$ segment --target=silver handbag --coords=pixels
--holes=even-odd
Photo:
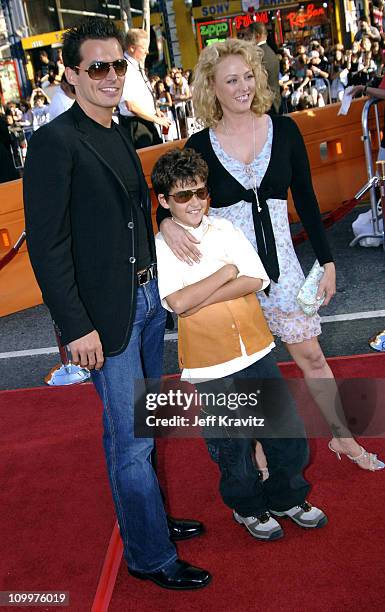
[[[306,315],[311,316],[317,312],[325,299],[325,295],[318,299],[316,297],[320,281],[324,273],[324,269],[317,260],[316,260],[298,293],[297,298],[297,302]]]

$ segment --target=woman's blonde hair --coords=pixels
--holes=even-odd
[[[194,72],[193,89],[193,104],[197,120],[204,127],[214,127],[222,117],[223,113],[219,102],[215,95],[214,89],[215,71],[220,61],[229,56],[237,55],[241,57],[254,73],[255,81],[255,95],[252,102],[251,110],[260,116],[270,109],[273,101],[273,95],[267,84],[267,74],[262,64],[263,51],[253,42],[230,38],[224,41],[215,43],[203,49]]]

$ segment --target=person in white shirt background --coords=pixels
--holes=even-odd
[[[47,79],[42,84],[42,88],[46,96],[47,96],[51,101],[60,86],[60,79],[59,81],[57,77],[53,72],[51,73],[50,73]]]
[[[31,102],[33,117],[33,128],[35,132],[38,129],[43,125],[50,121],[49,108],[49,100],[47,96],[40,90],[34,90],[31,97]]]
[[[119,106],[120,120],[121,126],[127,129],[136,149],[142,148],[161,143],[160,131],[162,127],[167,131],[171,122],[156,105],[153,90],[144,71],[144,62],[149,50],[149,38],[145,30],[133,28],[126,34],[125,55],[128,65],[122,96]]]
[[[173,102],[170,93],[166,89],[164,81],[159,79],[154,83],[153,87],[156,99],[157,106],[171,122],[170,128],[165,130],[162,128],[164,135],[164,139],[166,142],[178,139],[178,134],[176,125],[173,114]]]
[[[68,110],[73,104],[75,99],[75,91],[73,86],[69,84],[64,73],[61,80],[60,86],[53,97],[49,109],[50,119],[51,121],[61,114]]]

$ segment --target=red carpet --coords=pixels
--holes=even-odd
[[[284,610],[340,611],[382,610],[385,595],[384,572],[385,542],[385,473],[367,473],[347,461],[339,462],[327,449],[325,440],[311,441],[313,463],[306,474],[314,486],[310,499],[324,508],[331,522],[323,529],[308,533],[290,522],[284,522],[285,539],[272,543],[260,543],[232,521],[230,513],[221,503],[217,490],[217,472],[201,440],[161,440],[159,447],[161,475],[167,474],[165,488],[174,515],[198,518],[205,522],[208,532],[201,538],[178,545],[181,557],[210,570],[215,577],[209,588],[193,593],[164,591],[152,584],[129,578],[122,563],[109,608],[110,612],[215,610],[226,607],[233,612],[257,608],[266,612]],[[0,590],[65,590],[70,592],[70,611],[87,612],[91,607],[114,521],[101,447],[100,406],[91,385],[63,389],[41,389],[0,393],[0,415],[2,422],[0,457],[1,473],[1,567]],[[374,354],[331,363],[338,376],[384,377],[385,354]],[[361,440],[367,447],[385,457],[385,439]],[[290,365],[285,367],[285,373],[294,374]]]
[[[330,358],[327,360],[336,378],[385,378],[385,353],[374,352],[369,354],[336,357]],[[282,372],[286,378],[301,377],[301,372],[294,362],[286,362],[280,364]]]
[[[108,542],[115,520],[108,484],[101,443],[101,408],[91,384],[69,388],[55,389],[46,388],[23,391],[0,392],[0,417],[1,421],[0,470],[1,474],[0,591],[27,590],[31,591],[62,590],[71,592],[69,610],[79,612],[90,611]]]
[[[244,612],[255,609],[265,612],[289,611],[334,612],[339,611],[362,612],[362,610],[383,611],[385,594],[384,568],[385,546],[385,473],[368,473],[347,462],[337,462],[327,449],[325,440],[312,442],[313,465],[307,470],[307,476],[314,486],[309,499],[320,506],[328,513],[329,523],[324,529],[307,532],[288,521],[281,521],[286,535],[282,540],[271,543],[255,541],[245,530],[233,522],[230,511],[222,504],[217,491],[217,468],[209,459],[203,443],[198,440],[162,440],[162,454],[166,466],[169,482],[168,497],[175,516],[190,516],[204,521],[208,532],[202,537],[178,544],[180,557],[212,571],[214,581],[204,590],[193,592],[174,592],[162,590],[152,583],[144,583],[129,577],[123,563],[120,569],[108,612],[179,612],[228,610],[232,612]],[[385,441],[371,439],[370,446],[385,455]],[[183,475],[183,485],[175,474]]]

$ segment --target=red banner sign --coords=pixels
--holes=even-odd
[[[255,13],[249,14],[251,13],[241,15],[237,15],[234,19],[236,30],[240,30],[240,29],[249,27],[253,22],[257,22],[268,23],[268,15],[267,10],[263,12]]]
[[[291,12],[285,17],[289,20],[291,28],[295,27],[299,28],[303,28],[311,22],[318,21],[320,16],[325,16],[325,11],[323,7],[316,8],[314,4],[308,4],[306,11]]]

